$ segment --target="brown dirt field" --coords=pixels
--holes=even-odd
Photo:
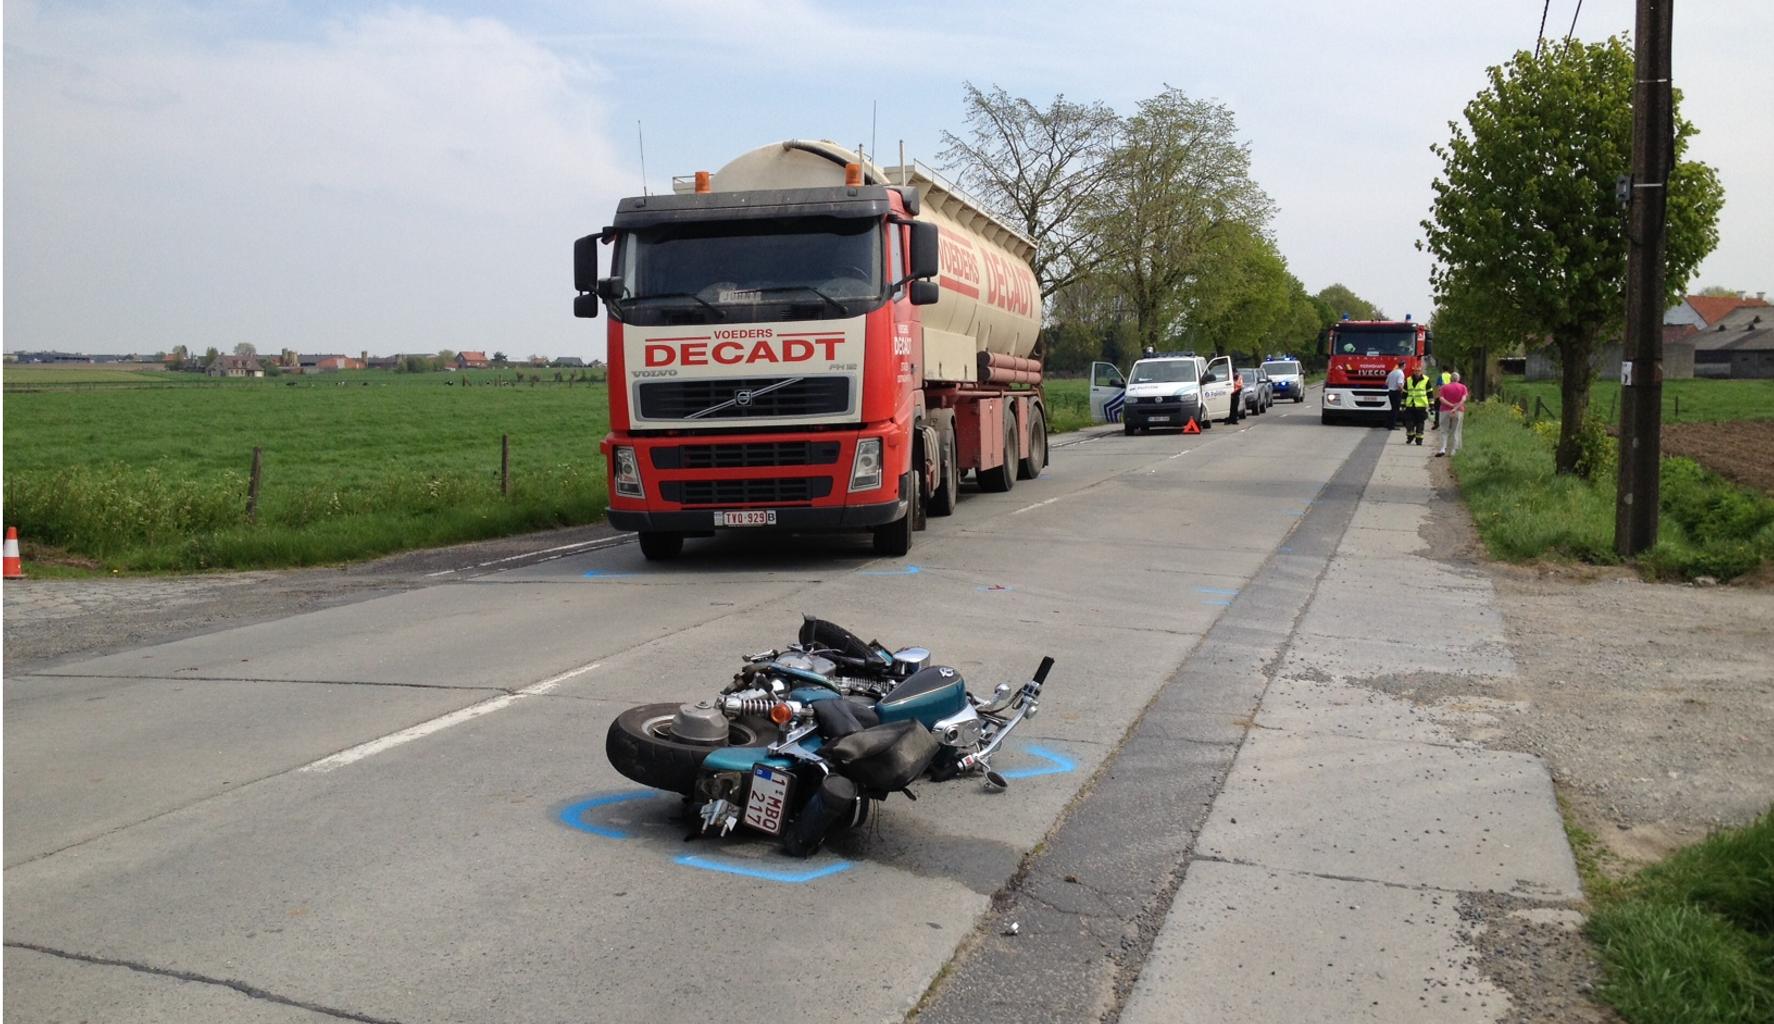
[[[1774,494],[1774,459],[1769,458],[1774,451],[1774,421],[1733,421],[1710,423],[1669,424],[1662,427],[1662,449],[1664,455],[1689,457],[1716,473],[1738,484]]]

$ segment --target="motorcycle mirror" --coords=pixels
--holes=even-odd
[[[989,785],[998,789],[1008,789],[1008,781],[1005,777],[993,770],[988,770],[985,774],[985,779]]]

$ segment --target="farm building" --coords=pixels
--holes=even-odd
[[[1663,379],[1689,379],[1696,376],[1696,341],[1699,336],[1687,325],[1666,325],[1663,332]],[[1524,377],[1530,381],[1558,380],[1561,376],[1556,349],[1548,345],[1529,352],[1524,361]],[[1598,347],[1591,359],[1592,375],[1604,379],[1618,379],[1621,369],[1623,345],[1617,340]]]
[[[209,377],[245,378],[260,378],[265,375],[262,366],[256,356],[219,355],[206,371]]]
[[[484,351],[462,351],[457,354],[455,364],[458,369],[469,369],[486,368],[490,365],[490,361]]]
[[[338,354],[302,354],[296,357],[300,372],[304,374],[345,370],[358,370],[366,368],[364,359]]]
[[[1701,330],[1713,328],[1726,317],[1743,308],[1769,308],[1764,292],[1758,292],[1754,299],[1743,296],[1688,296],[1681,302],[1666,311],[1663,321],[1666,325],[1691,325]]]
[[[578,357],[564,356],[556,359],[552,365],[563,368],[583,368],[585,364],[582,358]]]
[[[1705,377],[1752,378],[1774,378],[1774,309],[1764,304],[1759,306],[1745,305],[1722,317],[1709,328],[1691,336],[1695,346],[1696,375]]]

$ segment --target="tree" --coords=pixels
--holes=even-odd
[[[1290,308],[1293,288],[1299,287],[1272,240],[1259,231],[1240,225],[1225,231],[1210,246],[1202,271],[1188,293],[1181,334],[1190,348],[1201,351],[1258,355]]]
[[[502,367],[508,364],[508,360],[506,354],[501,351],[495,351],[491,359],[492,365]]]
[[[205,356],[203,358],[202,364],[206,369],[214,365],[216,361],[220,356],[218,349],[212,346],[206,350]]]
[[[175,346],[172,350],[173,363],[175,366],[182,367],[189,357],[189,351],[186,345],[181,344]]]
[[[233,351],[235,355],[244,357],[256,355],[256,347],[253,343],[247,342],[240,342],[235,345]]]
[[[1237,140],[1235,119],[1230,109],[1216,102],[1190,99],[1178,89],[1170,88],[1140,103],[1137,112],[1125,121],[1117,145],[1105,163],[1106,181],[1092,196],[1083,224],[1098,240],[1103,256],[1100,270],[1126,300],[1141,347],[1157,347],[1171,339],[1186,303],[1188,286],[1199,279],[1227,233],[1262,230],[1271,215],[1272,203],[1249,175],[1249,148]]]
[[[1120,122],[1113,110],[1099,102],[1080,104],[1057,95],[1045,110],[994,85],[988,92],[964,82],[967,130],[966,139],[945,131],[940,159],[962,184],[1037,243],[1033,266],[1043,300],[1090,272],[1101,257],[1094,236],[1084,228],[1082,214],[1105,184],[1104,162],[1115,141]]]
[[[1741,298],[1746,294],[1743,290],[1729,288],[1715,285],[1706,287],[1700,290],[1698,294],[1704,297],[1718,297]]]
[[[1489,85],[1464,107],[1464,125],[1450,121],[1451,141],[1430,148],[1444,163],[1421,244],[1436,258],[1431,275],[1437,302],[1469,320],[1491,315],[1540,339],[1550,338],[1561,364],[1562,422],[1555,463],[1560,473],[1576,472],[1596,344],[1623,325],[1627,219],[1615,198],[1615,181],[1630,169],[1634,58],[1623,37],[1598,43],[1570,43],[1517,52],[1508,64],[1488,69]],[[1723,191],[1713,167],[1681,159],[1696,128],[1680,115],[1680,94],[1674,95],[1675,165],[1667,185],[1666,300],[1681,294],[1699,261],[1715,247]]]
[[[1329,320],[1333,322],[1346,317],[1355,320],[1386,320],[1386,315],[1378,306],[1360,297],[1349,288],[1341,283],[1334,283],[1318,292],[1316,298],[1327,306],[1330,314]]]

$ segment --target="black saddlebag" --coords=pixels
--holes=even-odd
[[[822,747],[819,754],[865,791],[883,794],[903,790],[924,773],[938,752],[939,745],[933,734],[919,722],[908,720],[869,727],[852,733]]]

